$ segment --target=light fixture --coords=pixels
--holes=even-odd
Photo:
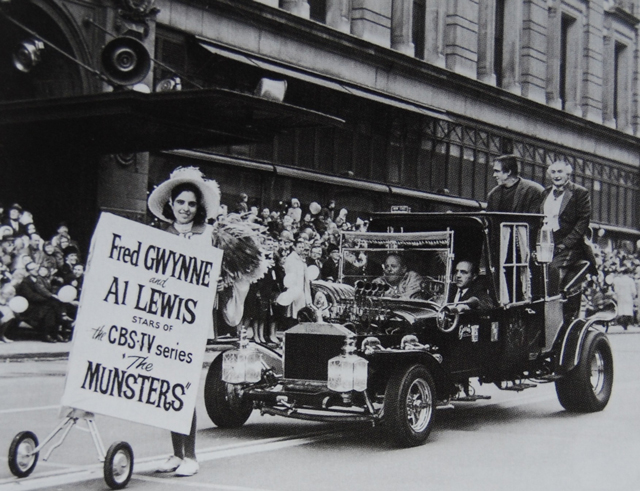
[[[367,389],[368,367],[368,361],[365,359],[355,354],[356,349],[355,344],[355,336],[346,336],[342,350],[342,354],[330,359],[328,363],[328,379],[327,386],[330,390],[338,392],[363,391]]]
[[[182,90],[182,85],[181,78],[175,74],[174,76],[164,79],[157,83],[155,87],[155,92],[163,92],[178,91]]]
[[[287,87],[287,80],[278,80],[266,78],[262,78],[258,84],[255,91],[255,95],[262,98],[280,102],[284,100]]]
[[[24,73],[28,73],[39,63],[40,63],[45,46],[43,42],[35,38],[31,38],[23,41],[18,45],[13,54],[12,59],[14,67],[18,70]]]

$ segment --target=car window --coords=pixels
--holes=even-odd
[[[500,239],[500,273],[499,277],[500,303],[504,305],[516,303],[525,303],[531,301],[531,279],[529,261],[530,257],[529,240],[529,226],[525,223],[502,223]]]
[[[343,233],[342,240],[340,274],[342,282],[353,286],[367,295],[416,300],[429,300],[442,305],[447,297],[452,264],[453,232],[396,233]]]

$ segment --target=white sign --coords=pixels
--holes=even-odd
[[[192,241],[110,214],[102,213],[93,237],[76,323],[62,405],[167,429],[184,434],[189,433],[196,400],[207,338],[212,329],[212,314],[223,252],[199,241]]]

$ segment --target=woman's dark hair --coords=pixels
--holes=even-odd
[[[187,191],[193,192],[196,197],[197,207],[194,223],[199,225],[205,223],[206,219],[206,211],[203,202],[202,194],[199,188],[191,183],[187,182],[176,185],[171,191],[170,201],[173,202],[182,192]],[[169,201],[166,202],[163,208],[163,215],[172,222],[176,220]]]

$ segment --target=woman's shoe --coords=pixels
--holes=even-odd
[[[199,468],[199,464],[195,459],[185,458],[180,465],[176,470],[175,475],[182,477],[186,477],[194,475],[198,472]]]
[[[156,472],[165,473],[172,472],[179,468],[183,462],[183,460],[173,454],[172,456],[168,457],[164,463],[159,466]]]

